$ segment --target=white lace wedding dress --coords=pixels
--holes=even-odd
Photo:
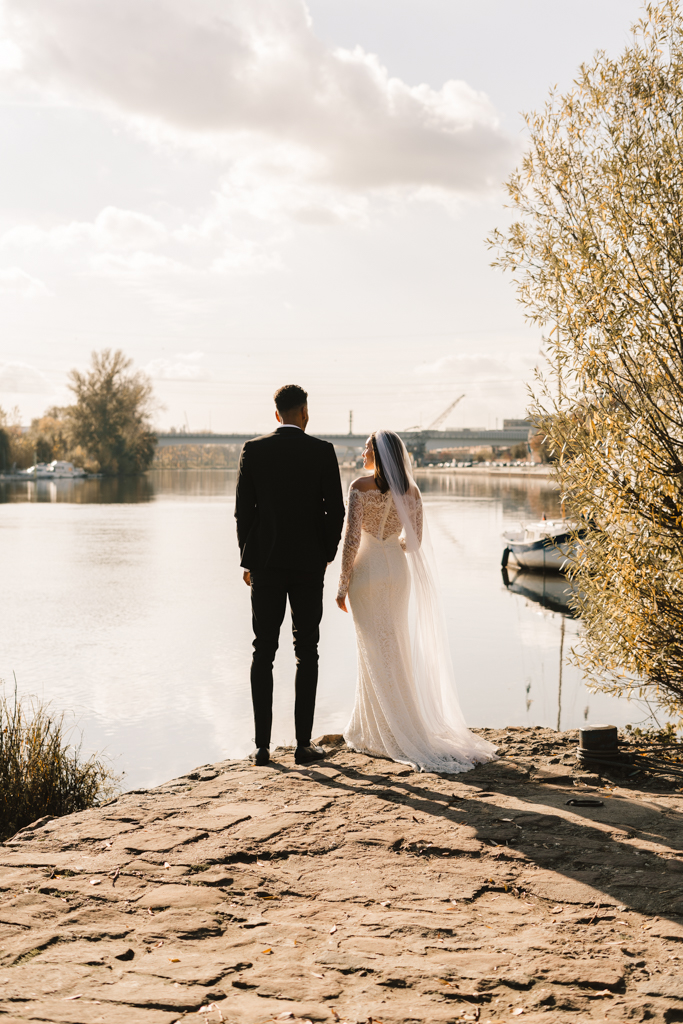
[[[391,492],[350,488],[338,597],[349,597],[356,630],[358,650],[358,677],[354,709],[344,737],[351,749],[436,772],[460,772],[470,770],[476,762],[491,760],[495,747],[468,729],[460,712],[455,693],[436,703],[423,695],[430,689],[416,674],[409,625],[411,579],[401,522]],[[418,489],[404,497],[418,543],[422,543],[423,509]]]

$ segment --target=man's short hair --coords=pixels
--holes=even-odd
[[[282,414],[302,407],[307,404],[308,395],[306,391],[297,385],[287,385],[278,389],[274,395],[274,399],[278,412]]]

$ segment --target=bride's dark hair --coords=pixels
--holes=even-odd
[[[385,439],[395,461],[399,481],[404,494],[408,492],[410,484],[405,468],[402,442],[396,433],[389,431],[384,431]],[[374,481],[381,493],[386,493],[389,489],[389,484],[386,477],[376,442],[376,431],[370,435],[374,461]]]

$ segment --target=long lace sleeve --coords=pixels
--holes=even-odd
[[[418,543],[421,547],[423,532],[423,509],[421,497],[418,491],[416,496],[407,501],[407,506],[409,510],[411,522],[417,538]],[[407,548],[405,534],[405,530],[403,530],[399,539],[399,543],[405,552]]]
[[[423,529],[423,508],[421,496],[418,491],[415,504],[415,517],[414,526],[419,545],[422,545]]]
[[[360,490],[351,488],[349,492],[346,525],[344,536],[342,555],[342,564],[337,595],[338,598],[346,598],[351,574],[361,538],[362,524],[362,499]]]

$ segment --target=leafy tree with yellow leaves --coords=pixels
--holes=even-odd
[[[572,572],[582,595],[578,598],[586,635],[575,653],[590,683],[614,693],[638,691],[674,714],[683,713],[683,16],[676,0],[647,4],[627,49],[615,60],[600,52],[580,70],[573,88],[565,94],[552,93],[544,110],[527,116],[529,147],[522,165],[507,182],[515,221],[490,239],[498,254],[495,264],[511,272],[527,316],[546,331],[548,369],[534,389],[534,416],[544,431],[558,469],[567,515],[582,519],[589,532]]]

